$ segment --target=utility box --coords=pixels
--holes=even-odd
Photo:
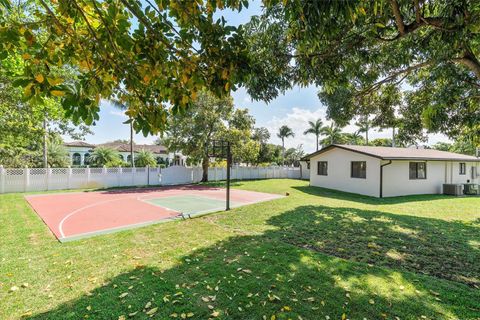
[[[450,195],[459,196],[463,194],[463,186],[460,184],[443,184],[443,194],[448,195]]]
[[[463,190],[464,194],[469,195],[478,195],[479,193],[479,185],[475,184],[464,184],[464,188]]]

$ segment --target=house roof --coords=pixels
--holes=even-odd
[[[83,141],[74,141],[72,142],[64,143],[65,146],[74,147],[86,147],[91,148],[100,147],[106,147],[111,148],[119,152],[130,152],[130,144],[126,144],[121,142],[112,142],[104,143],[96,145],[87,143]],[[164,154],[168,152],[166,147],[161,145],[134,144],[134,151],[137,152],[142,150],[146,150],[150,151],[155,154]]]
[[[167,153],[167,149],[165,146],[159,145],[134,144],[133,148],[135,152],[141,151],[142,150],[146,150],[151,151],[151,152],[156,154]],[[119,152],[130,152],[130,144],[127,144],[119,142],[108,142],[110,143],[105,143],[97,145],[98,146],[106,147],[111,148]]]
[[[480,161],[480,159],[473,156],[466,155],[443,151],[432,149],[402,148],[369,146],[347,145],[332,144],[318,151],[304,157],[302,160],[308,160],[313,157],[328,151],[334,148],[338,148],[363,154],[384,160],[434,160],[457,161]]]
[[[72,141],[74,142],[70,142],[64,143],[65,146],[76,147],[81,147],[94,148],[95,146],[95,145],[87,143],[88,142],[80,141]]]

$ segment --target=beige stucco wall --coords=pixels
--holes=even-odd
[[[445,183],[467,183],[467,181],[478,183],[479,178],[471,179],[471,166],[478,166],[478,163],[466,162],[466,175],[459,175],[459,161],[452,162],[440,161],[426,161],[427,165],[427,178],[410,180],[409,177],[409,163],[412,161],[393,161],[390,165],[385,166],[383,170],[383,196],[386,197],[407,195],[420,194],[438,194],[442,193],[442,185]],[[387,161],[382,161],[382,163],[387,163]]]
[[[444,162],[445,168],[445,177],[447,183],[467,183],[469,179],[471,183],[480,183],[480,176],[474,176],[472,180],[472,167],[476,167],[477,174],[480,174],[480,162],[466,162],[466,175],[459,175],[459,162]]]
[[[335,148],[314,157],[310,159],[310,185],[334,189],[349,192],[372,196],[379,197],[379,190],[380,160],[376,158],[337,148]],[[351,178],[351,161],[366,161],[367,165],[366,172],[366,179],[355,178]],[[328,161],[328,176],[323,176],[317,175],[317,161]]]
[[[335,148],[314,157],[310,159],[310,185],[334,189],[349,192],[372,196],[379,197],[380,183],[380,164],[386,164],[389,162],[351,151]],[[420,194],[438,194],[442,193],[442,185],[445,183],[467,183],[467,179],[471,183],[480,183],[480,162],[466,162],[466,175],[459,175],[459,165],[460,161],[427,161],[427,179],[422,179],[410,180],[409,175],[409,161],[394,160],[392,163],[384,167],[383,172],[383,196],[387,197]],[[367,161],[367,179],[350,178],[351,161]],[[317,174],[317,161],[328,161],[328,176],[321,176]],[[472,179],[472,167],[476,167],[477,175]]]
[[[442,192],[442,185],[445,180],[445,162],[441,161],[427,161],[426,174],[426,179],[418,179],[410,180],[409,175],[409,163],[412,161],[392,161],[392,163],[383,167],[383,196],[386,197],[407,195],[420,194],[436,194]],[[386,163],[388,161],[382,161],[382,163]]]

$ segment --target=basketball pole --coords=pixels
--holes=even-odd
[[[230,146],[230,142],[227,142],[227,178],[226,197],[226,211],[229,211],[230,209],[230,178],[232,159]]]

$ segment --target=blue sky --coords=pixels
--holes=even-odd
[[[325,120],[325,108],[320,102],[317,96],[317,88],[311,86],[304,88],[295,87],[268,104],[264,102],[251,100],[245,89],[241,88],[232,94],[236,107],[249,109],[256,121],[256,126],[265,126],[271,133],[271,142],[280,144],[280,139],[276,138],[276,133],[281,125],[285,124],[292,128],[295,134],[294,138],[287,139],[286,147],[295,147],[302,143],[305,152],[312,152],[315,148],[314,136],[307,136],[303,135],[308,120],[314,120],[320,117]],[[100,119],[92,129],[94,134],[86,137],[86,141],[93,143],[99,143],[119,139],[129,139],[129,126],[122,123],[127,118],[106,101],[101,105]],[[227,10],[221,12],[229,24],[236,25],[248,22],[251,16],[261,13],[260,1],[252,1],[248,9],[244,9],[240,13]],[[152,136],[146,137],[138,133],[135,138],[137,143],[151,143],[157,138]],[[370,133],[370,138],[385,137],[391,137],[391,131],[385,130],[381,132],[374,131]],[[430,135],[428,143],[433,144],[439,141],[447,141],[443,135]],[[356,130],[355,126],[351,125],[345,128],[345,132],[352,132]]]

